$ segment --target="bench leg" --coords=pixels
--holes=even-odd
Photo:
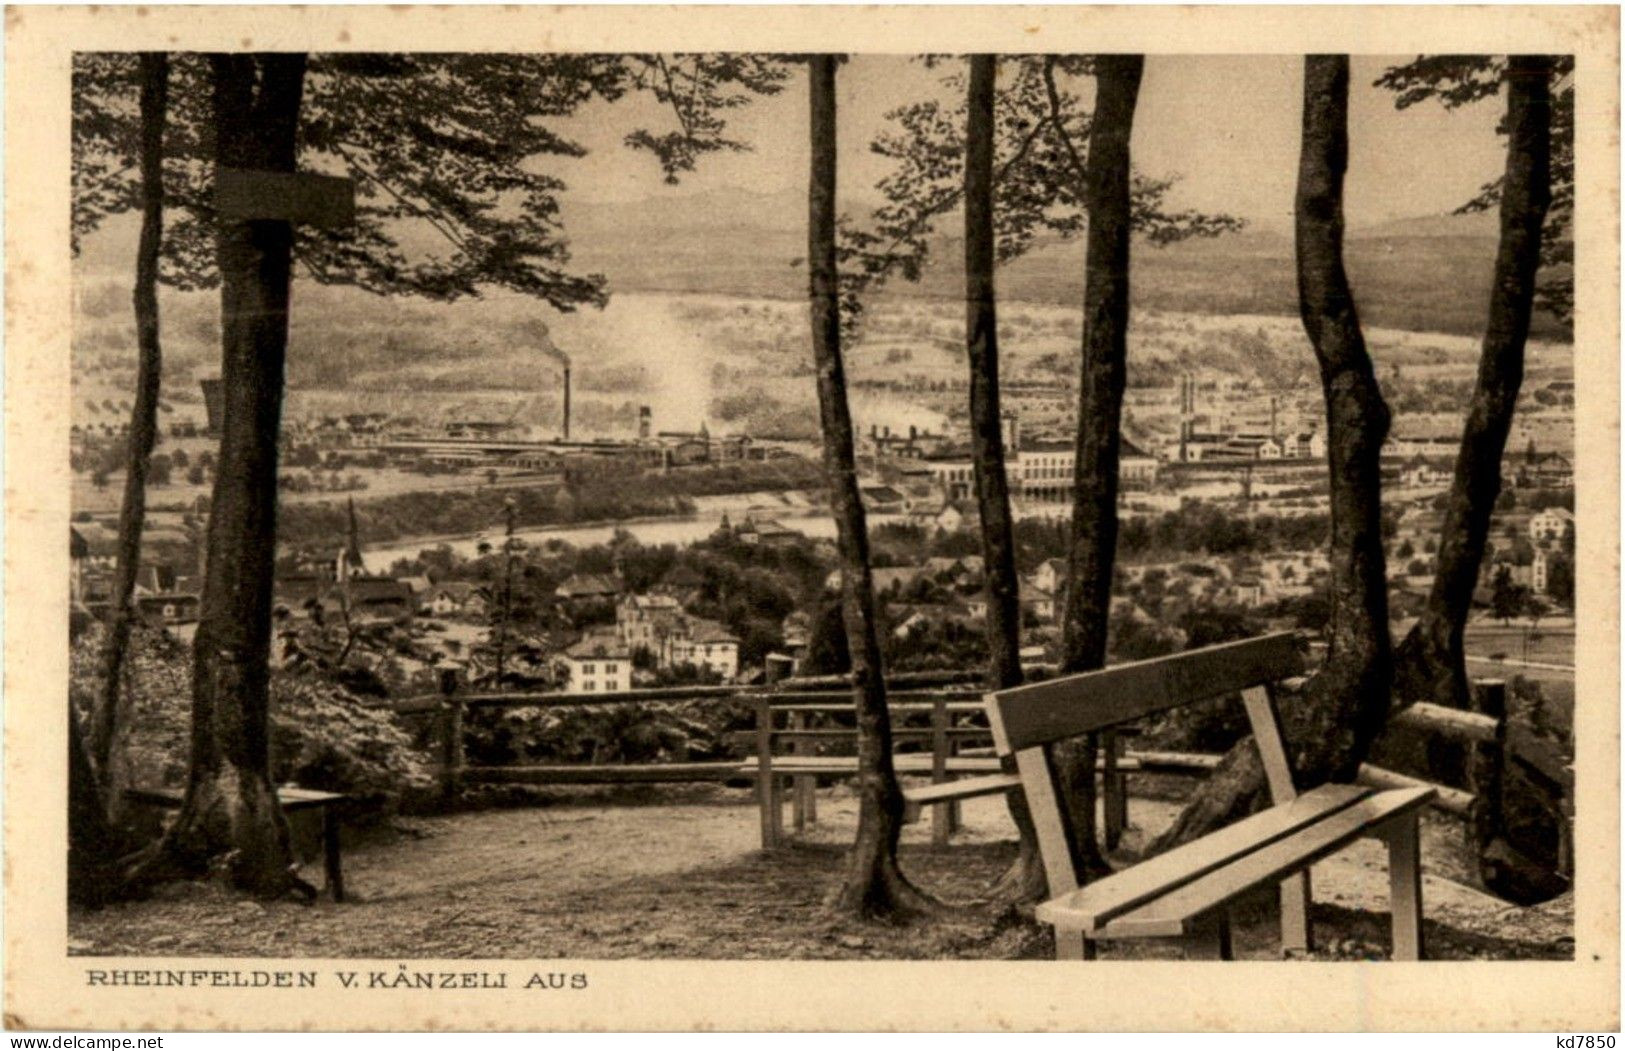
[[[1290,951],[1307,952],[1313,947],[1312,932],[1309,910],[1312,897],[1310,872],[1306,870],[1288,878],[1280,884],[1281,936],[1283,954]]]
[[[1190,960],[1233,960],[1230,924],[1228,912],[1222,909],[1199,921],[1199,926],[1185,940],[1185,957]]]
[[[935,804],[932,808],[932,841],[934,846],[945,846],[949,844],[950,838],[954,823],[954,802]]]
[[[1083,961],[1094,960],[1096,956],[1096,948],[1094,942],[1085,938],[1081,931],[1055,928],[1054,932],[1056,960],[1061,961]]]
[[[811,796],[812,778],[805,776],[798,776],[793,779],[792,813],[794,826],[797,832],[802,832],[808,824],[816,822],[816,816],[809,802]]]
[[[1385,837],[1388,845],[1392,926],[1392,959],[1413,961],[1423,959],[1423,943],[1421,881],[1418,816],[1412,813],[1390,827]]]
[[[784,818],[783,811],[790,779],[785,777],[775,776],[772,780],[770,796],[771,800],[771,820],[773,831],[773,839],[775,846],[784,843]]]
[[[1118,760],[1121,754],[1118,736],[1115,731],[1107,731],[1101,734],[1101,745],[1105,759],[1105,768],[1103,776],[1104,841],[1108,851],[1115,850],[1120,842],[1127,820],[1126,778],[1118,766]]]
[[[780,777],[770,771],[759,771],[757,777],[757,790],[760,815],[762,849],[771,849],[778,846],[782,838],[782,818],[781,805],[782,799],[779,785]]]
[[[340,817],[336,807],[330,803],[322,808],[323,838],[326,881],[333,901],[341,903],[345,900],[341,858]]]

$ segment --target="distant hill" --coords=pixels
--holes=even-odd
[[[675,194],[624,203],[566,202],[563,214],[577,272],[604,272],[613,291],[679,291],[793,299],[805,296],[805,197],[797,192]],[[1497,241],[1493,214],[1420,216],[1350,230],[1346,245],[1347,264],[1363,319],[1375,326],[1476,336],[1482,332]],[[1135,247],[1133,301],[1141,308],[1222,315],[1297,315],[1292,242],[1289,234],[1250,229],[1234,235],[1158,248],[1145,243]],[[1000,270],[998,291],[1008,300],[1063,305],[1082,301],[1082,243],[1052,241]],[[951,299],[962,296],[959,238],[943,235],[934,245],[932,262],[917,285],[895,282],[887,294]],[[128,216],[87,242],[80,273],[126,272],[133,257],[135,224]],[[1539,338],[1568,340],[1570,330],[1537,312],[1532,333]],[[866,202],[853,201],[845,209],[855,215],[867,214]],[[950,215],[938,228],[952,231],[959,221]]]
[[[804,198],[791,194],[698,195],[626,206],[586,205],[566,211],[576,266],[608,275],[613,287],[629,290],[709,292],[789,298],[805,295],[806,271],[795,263],[805,255]],[[1424,216],[1350,230],[1346,244],[1347,264],[1363,318],[1375,326],[1476,336],[1482,331],[1498,237],[1493,214]],[[1134,258],[1133,293],[1137,307],[1214,314],[1296,315],[1297,309],[1292,240],[1287,234],[1249,230],[1229,236],[1162,247],[1138,244]],[[1011,300],[1058,304],[1082,301],[1082,242],[1052,241],[1000,270],[999,294]],[[917,285],[895,282],[890,294],[953,298],[962,296],[960,239],[944,235],[933,246],[933,260]],[[1537,314],[1533,334],[1542,338],[1569,339],[1568,328]],[[938,228],[953,229],[958,219],[950,216]]]

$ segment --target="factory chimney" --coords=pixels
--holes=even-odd
[[[555,363],[562,373],[562,421],[561,425],[562,439],[568,440],[570,435],[571,405],[571,374],[572,362],[568,354],[558,348],[551,338],[545,326],[538,323],[532,328],[540,352]]]
[[[1180,464],[1189,461],[1191,436],[1191,376],[1186,372],[1180,375]]]
[[[1187,372],[1182,378],[1181,431],[1181,446],[1180,457],[1181,461],[1188,461],[1191,455],[1191,445],[1195,443],[1196,432],[1195,428],[1197,383],[1193,374]]]
[[[1270,399],[1270,436],[1272,440],[1278,438],[1278,408],[1277,397],[1272,395]]]
[[[639,441],[647,441],[651,438],[652,415],[651,406],[644,405],[639,408],[638,437]]]

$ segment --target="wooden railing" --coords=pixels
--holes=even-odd
[[[501,766],[470,766],[466,759],[465,736],[468,712],[479,710],[525,708],[555,708],[704,700],[771,698],[830,709],[850,708],[851,692],[841,676],[787,678],[771,685],[702,685],[649,688],[600,693],[568,693],[521,691],[466,691],[456,671],[442,672],[440,693],[405,697],[392,705],[398,715],[433,718],[440,790],[447,799],[455,798],[465,786],[476,784],[609,784],[723,781],[748,777],[739,759],[686,762],[509,764]],[[888,697],[893,715],[905,714],[944,695],[954,686],[976,683],[980,673],[955,671],[898,674],[888,681]],[[907,736],[912,731],[900,725],[898,732]]]
[[[568,707],[723,699],[751,700],[756,707],[755,728],[735,736],[754,756],[755,769],[772,769],[775,741],[789,746],[788,756],[808,755],[820,744],[856,737],[852,726],[813,725],[813,716],[851,711],[851,688],[841,676],[791,678],[769,685],[704,685],[649,688],[595,694],[465,691],[455,673],[442,674],[442,692],[402,699],[393,705],[398,714],[435,718],[440,790],[449,800],[471,784],[619,784],[755,780],[763,815],[764,843],[779,838],[776,777],[757,777],[742,759],[608,764],[565,763],[468,766],[464,747],[466,712],[479,709]],[[1462,785],[1445,785],[1370,763],[1359,768],[1360,783],[1382,788],[1426,786],[1437,790],[1433,808],[1463,820],[1469,842],[1483,845],[1500,827],[1508,762],[1512,762],[1562,798],[1558,864],[1566,876],[1572,868],[1573,770],[1557,750],[1525,733],[1508,730],[1505,682],[1487,679],[1474,685],[1471,711],[1419,703],[1393,716],[1386,732],[1451,742],[1465,748]],[[894,742],[930,743],[930,777],[935,784],[953,775],[949,763],[968,754],[963,745],[987,737],[977,671],[900,673],[887,682]],[[1130,749],[1114,742],[1112,754],[1131,771],[1201,775],[1214,769],[1221,755]],[[797,830],[816,820],[815,775],[791,775],[793,820]],[[1115,844],[1126,822],[1126,804],[1120,776],[1106,781],[1106,838]],[[933,840],[943,844],[959,822],[958,804],[933,805]],[[930,713],[929,726],[910,725],[909,717]],[[1029,668],[1033,678],[1045,677],[1052,668]],[[789,720],[782,728],[774,723],[776,711]]]

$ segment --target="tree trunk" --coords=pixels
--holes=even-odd
[[[123,791],[131,783],[124,759],[130,716],[124,680],[125,659],[136,614],[134,590],[139,569],[148,471],[156,439],[161,370],[157,284],[163,224],[163,141],[167,110],[168,56],[161,51],[140,54],[140,160],[143,206],[133,298],[138,350],[137,386],[129,433],[127,474],[120,514],[115,588],[110,605],[111,616],[103,653],[101,693],[94,711],[90,745],[109,822],[116,824],[123,810]]]
[[[813,352],[817,374],[824,458],[837,525],[842,569],[843,616],[849,648],[858,733],[860,813],[857,835],[835,903],[838,909],[866,918],[893,919],[929,906],[929,899],[910,884],[897,867],[896,852],[902,825],[903,798],[893,765],[891,729],[886,697],[864,509],[861,502],[841,349],[836,242],[836,176],[837,156],[835,80],[838,55],[815,55],[808,58],[810,78],[809,287]]]
[[[1347,158],[1348,58],[1335,55],[1306,56],[1302,144],[1296,201],[1296,248],[1300,314],[1318,361],[1327,410],[1331,516],[1330,646],[1325,665],[1286,713],[1300,789],[1331,780],[1351,782],[1386,718],[1393,682],[1381,524],[1380,452],[1390,421],[1364,341],[1342,260],[1343,223],[1342,197]],[[1264,785],[1257,751],[1250,738],[1234,747],[1202,790],[1153,848],[1160,850],[1195,837],[1252,809]]]
[[[78,718],[70,704],[67,712],[69,753],[68,758],[69,806],[67,876],[69,901],[77,905],[98,906],[116,896],[119,883],[114,863],[121,851],[119,838],[105,811],[105,795],[81,732]]]
[[[994,113],[997,58],[993,55],[974,55],[970,57],[964,186],[966,315],[966,340],[969,369],[970,428],[988,611],[985,624],[989,652],[988,689],[997,690],[1021,685],[1019,587],[1000,400],[995,281],[995,236],[993,206]],[[1045,884],[1032,821],[1021,792],[1007,793],[1008,804],[1020,838],[1019,856],[994,887],[994,895],[1022,902],[1042,897]]]
[[[1511,56],[1506,72],[1508,153],[1500,207],[1500,238],[1486,329],[1476,383],[1469,408],[1440,535],[1434,582],[1421,616],[1396,651],[1395,692],[1399,705],[1423,701],[1461,709],[1470,705],[1462,637],[1479,574],[1494,507],[1500,491],[1503,455],[1520,389],[1540,255],[1541,233],[1550,201],[1550,83],[1553,61],[1549,56]]]
[[[308,888],[293,876],[288,831],[270,776],[268,698],[279,425],[287,334],[293,230],[286,220],[233,221],[222,217],[216,236],[221,280],[224,413],[208,532],[207,570],[195,643],[191,766],[185,801],[166,842],[192,865],[223,859],[232,884],[265,897]],[[295,169],[296,133],[306,63],[304,54],[232,55],[210,55],[217,166],[289,173]]]
[[[1117,512],[1121,434],[1121,406],[1125,387],[1132,219],[1130,142],[1143,66],[1143,55],[1103,55],[1096,58],[1097,95],[1084,176],[1089,217],[1073,505],[1061,664],[1063,675],[1100,668],[1105,662],[1118,525]],[[1096,814],[1096,767],[1099,743],[1092,734],[1057,755],[1078,854],[1073,863],[1085,879],[1111,871],[1098,846]]]
[[[1434,582],[1421,616],[1396,651],[1395,700],[1397,707],[1423,701],[1456,708],[1470,707],[1470,685],[1465,666],[1463,636],[1500,487],[1504,452],[1523,377],[1525,351],[1540,260],[1541,235],[1551,196],[1550,85],[1554,61],[1548,56],[1510,56],[1506,72],[1508,152],[1500,206],[1500,238],[1481,358],[1441,529]],[[1478,845],[1478,870],[1485,887],[1510,900],[1526,901],[1552,874],[1505,842],[1499,814],[1486,814]]]

